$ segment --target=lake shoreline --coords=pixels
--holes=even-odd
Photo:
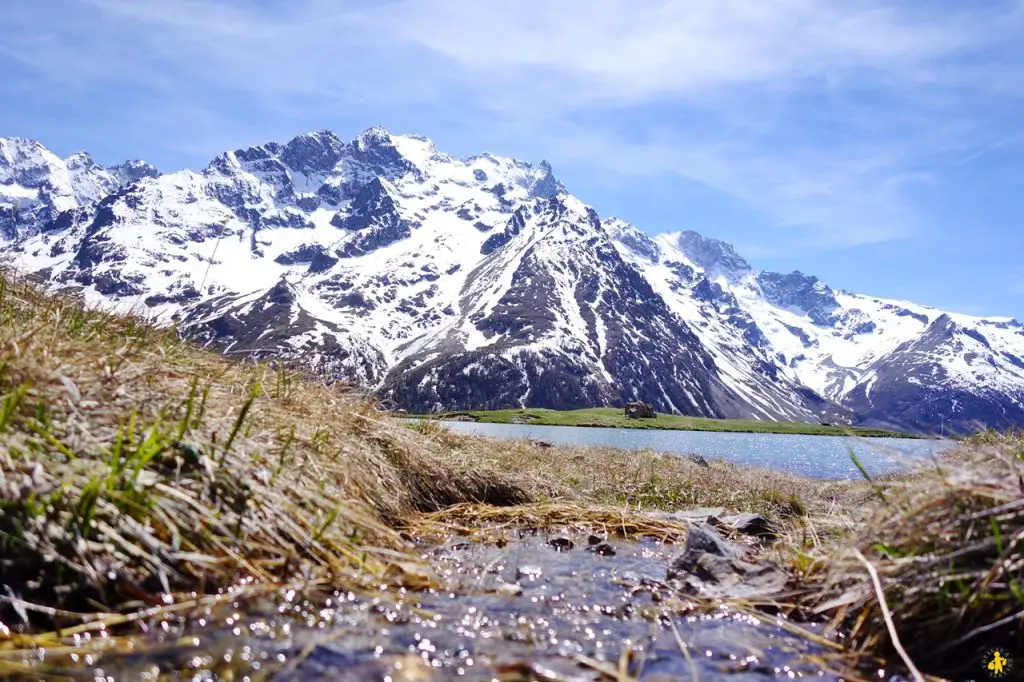
[[[782,433],[669,429],[624,429],[604,425],[599,428],[580,428],[558,425],[503,423],[464,420],[450,421],[405,420],[407,425],[428,424],[460,434],[505,441],[520,440],[550,448],[606,448],[621,452],[625,460],[642,452],[651,452],[698,461],[717,460],[738,466],[783,472],[813,480],[862,480],[865,474],[873,477],[898,474],[921,463],[939,461],[942,453],[953,446],[950,442],[918,439],[864,438],[843,436]]]
[[[592,408],[577,410],[552,410],[540,408],[494,410],[456,410],[434,414],[407,414],[407,418],[443,421],[471,421],[480,423],[517,424],[544,426],[569,426],[581,428],[621,428],[649,430],[697,431],[837,436],[849,436],[863,438],[884,438],[929,439],[929,436],[866,427],[796,422],[774,422],[740,419],[713,419],[661,414],[654,418],[634,419],[625,417],[620,408]]]

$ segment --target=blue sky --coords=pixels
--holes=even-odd
[[[816,274],[834,286],[972,313],[1024,316],[1024,2],[1004,0],[676,0],[506,0],[500,3],[457,0],[6,0],[0,54],[5,96],[0,109],[0,134],[34,137],[62,155],[85,148],[104,164],[141,156],[165,170],[202,166],[221,151],[328,127],[348,138],[373,124],[429,136],[444,150],[462,156],[488,151],[537,161],[547,158],[567,188],[606,216],[617,215],[652,233],[686,228],[732,242],[756,267]]]

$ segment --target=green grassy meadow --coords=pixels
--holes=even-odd
[[[565,411],[529,408],[519,409],[456,411],[428,416],[435,419],[444,420],[468,417],[475,421],[485,423],[511,423],[527,421],[532,424],[543,425],[590,427],[655,429],[732,432],[854,436],[863,437],[898,437],[913,438],[918,436],[879,429],[792,422],[775,422],[746,419],[715,419],[662,414],[653,419],[632,419],[625,417],[621,408],[593,408]],[[427,415],[410,415],[426,419]]]

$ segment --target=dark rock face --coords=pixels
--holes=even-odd
[[[81,243],[74,259],[75,265],[81,270],[87,270],[101,263],[122,260],[126,257],[126,250],[121,246],[111,241],[105,229],[118,223],[119,219],[114,212],[113,207],[119,197],[115,194],[108,197],[99,205]]]
[[[348,153],[355,160],[366,166],[371,173],[379,177],[392,178],[411,172],[416,173],[417,169],[402,156],[394,145],[388,132],[382,128],[374,127],[362,133],[351,146]]]
[[[336,206],[346,199],[347,195],[345,189],[340,186],[332,184],[323,184],[317,191],[317,196],[320,201],[329,206]],[[310,203],[311,208],[305,210],[314,210],[318,204]],[[311,202],[313,200],[306,200]]]
[[[45,234],[56,234],[70,230],[79,225],[87,223],[92,217],[92,211],[87,208],[76,208],[63,211],[56,216],[52,221],[41,226],[39,231]]]
[[[196,288],[190,285],[185,285],[177,294],[173,295],[158,294],[146,297],[144,300],[145,305],[152,307],[167,303],[188,303],[196,300],[201,297]]]
[[[515,212],[502,232],[493,235],[486,240],[481,247],[481,253],[484,255],[489,255],[507,244],[516,236],[520,233],[524,226],[528,214],[524,209],[520,208]]]
[[[929,318],[925,315],[901,308],[895,313],[901,317],[909,317],[915,319],[920,322],[924,324],[928,323]]]
[[[679,237],[679,245],[682,251],[696,264],[710,272],[717,271],[723,271],[729,273],[742,273],[750,270],[749,264],[737,254],[732,246],[719,240],[706,238],[693,231],[684,231]]]
[[[310,229],[314,227],[313,222],[303,214],[297,211],[289,210],[283,210],[272,214],[259,216],[257,220],[250,221],[258,224],[262,228],[280,228],[303,229]]]
[[[728,296],[719,284],[711,282],[707,277],[702,276],[698,279],[698,283],[692,290],[693,296],[699,300],[707,302],[720,301],[726,300]]]
[[[359,191],[353,199],[352,203],[347,212],[336,214],[330,223],[338,228],[353,231],[363,230],[375,224],[381,216],[390,217],[397,213],[397,209],[393,199],[379,178],[374,178]]]
[[[651,404],[657,410],[691,415],[724,416],[730,401],[727,391],[721,386],[713,361],[688,326],[669,312],[664,302],[637,271],[623,262],[614,250],[595,249],[598,258],[603,260],[608,279],[598,288],[596,273],[582,273],[576,291],[578,300],[586,301],[592,297],[593,323],[587,323],[596,338],[597,317],[601,318],[606,337],[606,346],[602,361],[618,386],[618,397],[611,404],[639,401]],[[635,323],[629,332],[625,323],[626,310]]]
[[[637,236],[631,235],[627,235],[621,240],[634,251],[644,256],[654,263],[659,262],[660,256],[660,251],[655,243],[651,240],[643,235]]]
[[[525,258],[513,278],[512,284],[489,315],[476,321],[476,328],[488,335],[509,335],[514,337],[537,336],[553,332],[556,316],[553,311],[559,304],[555,279],[532,253]]]
[[[318,256],[322,256],[326,255],[326,249],[322,245],[316,244],[303,244],[295,249],[279,255],[273,261],[283,265],[294,265],[304,263],[310,263]]]
[[[829,287],[812,276],[806,276],[797,270],[787,275],[768,272],[758,273],[758,282],[767,301],[779,307],[792,307],[805,311],[814,323],[823,326],[830,326],[833,321],[833,315],[838,306],[834,293]]]
[[[143,277],[138,275],[126,275],[113,271],[108,270],[91,278],[93,285],[99,293],[109,296],[123,297],[140,295],[145,292],[144,285],[145,281]]]
[[[296,137],[286,144],[280,154],[281,160],[291,168],[307,173],[325,172],[334,168],[341,160],[347,145],[331,131],[319,131],[314,133]]]
[[[380,351],[365,343],[350,344],[348,331],[314,318],[297,305],[297,293],[288,282],[282,280],[249,306],[235,306],[229,297],[209,300],[192,308],[179,327],[183,336],[203,345],[229,352],[235,357],[259,359],[279,359],[307,369],[328,378],[363,385],[379,380],[386,363]]]
[[[357,194],[347,212],[338,214],[331,220],[331,224],[339,228],[357,233],[340,247],[336,253],[341,257],[352,257],[361,256],[405,238],[411,235],[412,225],[401,217],[393,199],[379,178],[375,178]]]
[[[784,326],[789,332],[798,337],[805,348],[810,348],[817,345],[817,341],[812,339],[805,331],[799,328],[788,325]]]
[[[633,226],[614,219],[605,222],[610,237],[623,244],[633,252],[654,263],[659,263],[661,255],[659,247],[651,238]]]
[[[558,194],[565,191],[561,183],[555,179],[550,164],[546,161],[542,161],[540,167],[544,174],[530,189],[531,196],[545,198],[553,198]]]
[[[314,255],[310,262],[307,272],[309,274],[315,274],[329,271],[335,264],[339,262],[339,259],[329,254],[324,250]]]
[[[442,361],[428,363],[409,369],[404,363],[391,370],[385,382],[384,395],[413,412],[428,412],[444,407],[450,409],[495,409],[526,404],[534,406],[559,406],[553,409],[580,409],[607,402],[601,387],[591,375],[587,365],[559,355],[541,353],[536,355],[524,353],[511,359],[485,352],[472,351],[453,354]]]

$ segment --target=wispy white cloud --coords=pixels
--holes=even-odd
[[[970,46],[973,36],[955,16],[939,23],[869,3],[823,3],[812,0],[763,0],[754,4],[743,0],[651,2],[640,12],[635,4],[616,0],[567,0],[557,3],[535,3],[523,0],[504,3],[499,7],[470,0],[439,0],[390,6],[405,39],[425,46],[495,80],[514,79],[525,68],[539,80],[572,78],[573,86],[562,90],[562,104],[588,104],[594,101],[627,102],[667,95],[692,96],[736,86],[786,87],[801,79],[827,76],[836,80],[855,69],[879,70],[912,69],[921,63]]]
[[[675,174],[731,195],[766,213],[795,242],[814,249],[871,243],[906,236],[919,227],[906,188],[930,180],[935,158],[965,158],[999,144],[1001,132],[990,130],[978,101],[1013,97],[1017,81],[999,76],[1021,72],[1022,56],[1014,41],[1024,23],[1017,5],[964,6],[960,11],[879,0],[652,0],[640,6],[626,0],[507,1],[431,0],[339,3],[329,0],[254,3],[230,0],[42,0],[5,9],[9,26],[0,40],[0,51],[69,88],[130,87],[146,93],[134,114],[152,102],[157,112],[142,112],[140,123],[156,129],[189,112],[199,142],[243,143],[244,111],[232,118],[222,103],[234,97],[278,113],[284,121],[307,121],[343,110],[387,111],[389,106],[419,112],[426,135],[434,125],[456,129],[482,146],[547,149],[551,157],[599,171],[610,177]]]
[[[962,165],[970,163],[999,150],[1018,144],[1024,140],[1024,134],[1019,133],[1015,133],[998,140],[969,154],[965,157],[954,162],[953,165]]]
[[[916,224],[915,216],[900,196],[906,185],[931,181],[927,174],[900,171],[900,162],[889,149],[867,147],[857,150],[793,149],[777,152],[747,148],[744,141],[725,137],[693,143],[692,138],[667,132],[640,143],[583,132],[553,140],[553,146],[564,157],[602,165],[602,169],[614,177],[674,175],[694,181],[738,198],[770,215],[776,224],[790,233],[766,237],[761,248],[769,252],[775,238],[785,238],[790,246],[816,249],[863,245],[910,235]]]

